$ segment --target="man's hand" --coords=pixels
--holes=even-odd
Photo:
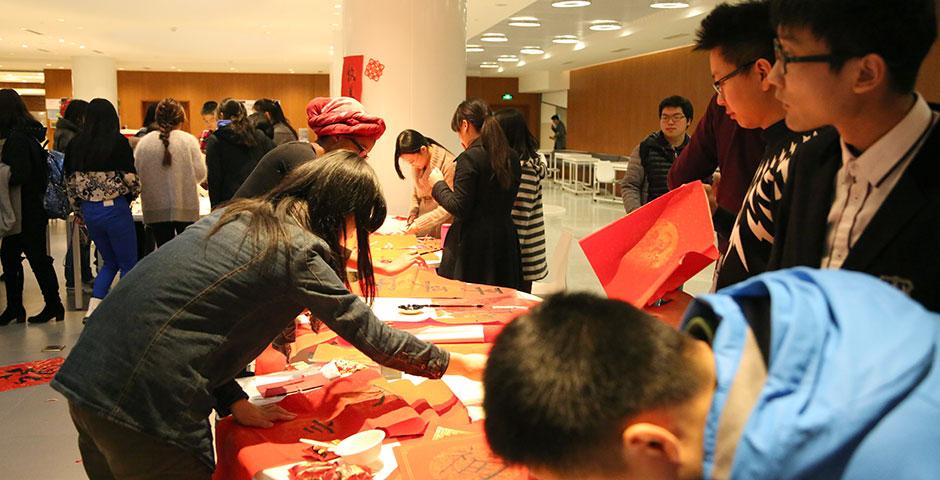
[[[445,374],[462,376],[474,380],[482,380],[484,370],[487,362],[488,356],[483,354],[465,354],[450,352],[450,363]]]
[[[269,404],[260,407],[250,403],[247,399],[240,399],[231,405],[230,409],[235,420],[243,426],[263,428],[269,428],[273,426],[275,421],[283,421],[295,419],[297,415],[282,408],[275,404]]]

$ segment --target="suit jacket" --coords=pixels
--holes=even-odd
[[[513,182],[509,189],[503,190],[495,178],[487,152],[478,140],[457,157],[453,191],[443,180],[433,185],[432,194],[437,202],[454,216],[454,221],[446,236],[441,264],[438,269],[438,274],[444,277],[468,282],[514,288],[518,289],[521,285],[522,275],[519,244],[511,213],[518,189],[521,175],[520,162],[512,161]]]
[[[940,127],[935,127],[924,144],[849,253],[842,268],[870,274],[892,284],[932,311],[940,311],[940,256],[936,251],[940,244]],[[778,211],[779,224],[767,270],[801,266],[817,268],[821,265],[827,233],[827,218],[833,201],[837,173],[842,164],[842,154],[838,135],[830,132],[808,141],[801,149],[798,160],[791,164],[791,175]]]

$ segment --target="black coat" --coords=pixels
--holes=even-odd
[[[518,189],[521,175],[520,162],[511,161],[513,181],[509,189],[503,191],[494,176],[487,153],[478,140],[456,158],[456,168],[453,191],[442,181],[435,183],[432,193],[435,200],[455,217],[446,237],[442,260],[437,273],[444,277],[474,283],[519,288],[522,282],[520,249],[511,213]]]
[[[43,205],[43,199],[48,183],[48,166],[45,152],[41,145],[45,138],[46,129],[38,122],[32,122],[27,125],[19,125],[6,132],[0,132],[0,137],[5,138],[0,156],[3,162],[10,166],[10,185],[21,185],[22,220],[25,226],[37,223],[44,223],[49,220]]]
[[[56,123],[55,128],[53,142],[53,149],[60,152],[64,153],[72,139],[80,133],[79,127],[71,121],[65,118],[59,118]]]
[[[940,135],[940,128],[935,128],[847,256],[842,269],[867,273],[893,284],[932,311],[940,311],[940,254],[936,251],[940,245]],[[778,213],[778,224],[768,270],[800,266],[818,268],[821,264],[827,232],[827,220],[834,196],[836,175],[843,161],[838,135],[828,134],[812,139],[801,147],[799,161],[792,163],[790,177]]]
[[[275,146],[272,140],[256,129],[250,129],[255,138],[255,145],[248,147],[240,143],[230,127],[226,126],[216,130],[208,139],[206,149],[207,179],[210,202],[213,208],[231,199],[251,173],[262,157]]]

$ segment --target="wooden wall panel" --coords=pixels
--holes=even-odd
[[[261,74],[118,71],[118,83],[119,112],[123,124],[130,128],[139,128],[143,122],[141,107],[143,102],[159,100],[166,97],[172,97],[182,102],[188,102],[190,106],[189,116],[190,132],[198,136],[205,127],[198,114],[202,104],[210,99],[218,101],[228,96],[241,99],[274,98],[280,100],[287,117],[295,128],[306,127],[305,107],[311,98],[329,95],[329,76],[312,74]],[[71,97],[71,70],[45,70],[47,98]]]
[[[940,40],[934,43],[932,49],[921,68],[917,86],[918,91],[920,91],[928,101],[940,103]],[[937,8],[938,22],[940,22],[940,0],[937,0]]]
[[[306,127],[305,107],[311,98],[329,95],[329,75],[287,74],[244,74],[165,72],[120,71],[118,77],[119,112],[123,123],[132,128],[139,128],[143,121],[141,108],[142,102],[155,101],[168,97],[189,102],[190,131],[197,136],[205,127],[199,116],[200,105],[209,100],[219,101],[226,97],[242,99],[273,98],[279,100],[288,119],[295,128]]]
[[[479,98],[487,102],[494,111],[509,107],[516,107],[525,114],[529,128],[536,139],[540,138],[540,118],[541,94],[518,93],[518,78],[478,77],[467,77],[467,98]],[[504,93],[509,93],[513,95],[513,100],[501,100]]]
[[[658,106],[662,99],[671,95],[681,95],[691,99],[695,109],[694,127],[704,112],[713,93],[707,55],[693,52],[690,47],[673,50],[572,71],[570,77],[570,87],[568,99],[568,148],[610,154],[627,155],[650,133],[659,129]]]

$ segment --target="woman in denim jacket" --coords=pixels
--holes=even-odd
[[[485,357],[452,353],[383,324],[342,280],[350,248],[359,247],[358,264],[363,293],[370,299],[375,291],[368,236],[383,223],[387,208],[373,169],[353,152],[338,151],[297,167],[276,188],[261,198],[238,200],[204,218],[139,263],[94,312],[75,347],[51,385],[67,397],[78,433],[83,465],[91,478],[210,478],[214,463],[208,415],[213,408],[245,425],[263,427],[294,416],[276,406],[252,406],[233,378],[255,357],[304,309],[376,362],[412,374],[437,379],[445,373],[480,376]]]

